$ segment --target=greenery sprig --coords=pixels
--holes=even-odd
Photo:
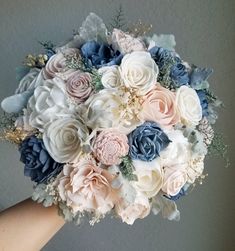
[[[222,133],[219,133],[215,132],[213,139],[211,143],[208,148],[208,154],[211,155],[218,156],[222,158],[226,163],[226,167],[227,167],[231,164],[230,163],[228,155],[228,144],[227,146],[224,142],[224,137]]]
[[[137,176],[133,173],[134,171],[134,166],[133,166],[131,158],[128,156],[126,156],[122,158],[122,161],[119,167],[122,174],[125,178],[131,181],[137,181]]]

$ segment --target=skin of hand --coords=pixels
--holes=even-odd
[[[32,201],[32,199],[27,199],[1,212],[0,213],[0,251],[39,251],[55,234],[65,223],[64,219],[58,215],[58,210],[56,206],[46,207],[36,202]]]

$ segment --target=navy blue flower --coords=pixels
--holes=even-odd
[[[21,156],[20,160],[25,164],[24,171],[24,175],[30,177],[32,181],[33,181],[39,184],[40,183],[45,183],[55,176],[62,170],[63,166],[63,164],[55,162],[46,150],[42,139],[40,139],[33,135],[27,138],[20,144],[19,149]]]
[[[200,100],[200,103],[202,108],[202,112],[203,116],[208,116],[208,102],[206,94],[203,90],[198,90],[196,91]]]
[[[138,159],[144,161],[151,161],[157,157],[159,156],[160,151],[166,148],[171,141],[170,141],[168,137],[162,130],[155,122],[145,122],[145,123],[139,126],[132,132],[128,135],[129,144],[130,150],[129,149],[129,154],[132,159]]]
[[[178,87],[179,87],[188,83],[189,82],[189,78],[187,70],[185,66],[180,62],[179,62],[171,67],[170,76],[174,84]]]
[[[149,50],[149,51],[152,57],[158,66],[159,67],[159,71],[161,71],[164,67],[172,58],[172,52],[168,50],[161,47],[155,46]]]
[[[120,65],[123,55],[118,51],[115,52],[110,46],[106,44],[102,44],[95,41],[87,41],[81,48],[81,53],[89,67],[94,66],[97,68],[104,66],[119,65]]]

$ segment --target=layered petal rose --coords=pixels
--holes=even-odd
[[[110,185],[113,179],[113,177],[107,170],[100,168],[96,165],[95,161],[91,159],[82,158],[77,164],[69,164],[65,165],[61,174],[57,178],[56,183],[59,194],[62,200],[72,209],[74,213],[87,211],[88,212],[94,212],[97,214],[104,214],[111,210],[114,206],[116,199],[115,191]]]
[[[200,100],[195,90],[187,86],[182,86],[177,90],[176,95],[176,104],[177,106],[183,123],[190,126],[196,126],[202,118],[202,108],[200,102]]]
[[[91,83],[92,81],[92,79],[89,73],[83,73],[79,71],[73,72],[66,82],[66,90],[70,97],[74,99],[76,103],[80,104],[81,103],[85,102],[93,92],[94,90]]]
[[[77,118],[76,119],[72,118],[60,118],[50,123],[48,123],[43,134],[43,141],[47,150],[53,158],[56,161],[60,163],[67,163],[69,162],[74,163],[78,162],[81,154],[84,149],[88,135],[88,130],[84,124],[84,122]]]
[[[117,165],[121,163],[122,159],[121,160],[122,157],[127,155],[129,150],[128,139],[126,135],[114,129],[105,129],[95,138],[93,146],[93,149],[95,157],[102,163],[106,165]]]
[[[141,193],[137,193],[134,202],[131,203],[124,200],[120,200],[115,206],[115,208],[117,215],[119,215],[123,222],[128,223],[126,224],[132,225],[136,219],[142,219],[149,215],[151,207],[149,202],[148,197]]]
[[[175,101],[175,94],[169,90],[163,87],[158,84],[156,87],[146,94],[142,105],[143,109],[139,115],[141,120],[148,121],[153,121],[160,124],[162,126],[166,127],[170,127],[178,123],[180,119],[179,115]]]
[[[115,49],[115,50],[119,50],[122,54],[125,54],[130,53],[134,51],[146,51],[146,48],[144,44],[139,38],[135,38],[129,34],[126,33],[118,29],[113,29],[112,36],[112,44]]]
[[[100,68],[98,71],[99,74],[101,74],[101,79],[102,85],[106,88],[115,88],[120,86],[121,85],[120,80],[120,75],[117,66],[107,66]]]
[[[137,177],[137,181],[135,181],[132,183],[135,189],[140,192],[144,193],[148,198],[150,198],[154,196],[161,190],[163,183],[163,175],[159,160],[154,159],[153,161],[149,162],[141,161],[137,160],[133,160],[132,164],[133,164],[135,170],[134,173]]]
[[[72,69],[67,66],[66,62],[67,58],[65,57],[70,57],[75,56],[79,54],[79,50],[74,48],[68,48],[64,50],[52,56],[51,56],[44,69],[43,70],[43,75],[45,79],[51,79],[55,77],[59,77],[64,80],[67,80],[68,78],[76,69]]]
[[[69,103],[65,88],[65,84],[64,81],[58,78],[53,79],[44,81],[43,85],[36,88],[33,95],[29,100],[27,110],[27,116],[29,120],[29,125],[42,131],[47,123],[52,121],[57,118],[62,117],[71,117],[74,111],[74,106]]]
[[[126,54],[123,58],[121,64],[119,68],[122,81],[124,86],[125,86],[136,91],[138,95],[144,95],[154,87],[157,82],[157,77],[159,72],[158,67],[154,61],[151,57],[150,53],[142,51],[136,51],[129,54]]]

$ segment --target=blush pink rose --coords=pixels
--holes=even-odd
[[[187,164],[183,163],[181,164],[177,164],[173,166],[167,167],[164,168],[164,172],[163,181],[162,191],[166,193],[167,195],[174,196],[178,194],[183,186],[186,184],[187,180]]]
[[[91,84],[92,79],[89,73],[82,73],[79,71],[75,71],[77,72],[72,73],[70,77],[68,79],[66,83],[66,90],[69,95],[79,104],[85,102],[93,92],[94,91]]]
[[[163,87],[159,84],[157,84],[156,87],[147,93],[142,104],[143,109],[139,116],[141,120],[148,121],[153,121],[160,124],[161,125],[169,128],[179,122],[180,118],[175,101],[175,94],[169,90]]]
[[[149,202],[148,197],[141,193],[137,193],[135,200],[132,202],[131,203],[126,201],[122,199],[115,205],[115,210],[117,214],[122,220],[124,222],[130,225],[132,225],[136,219],[142,219],[149,215],[151,207]]]
[[[139,38],[135,38],[127,33],[124,32],[118,29],[113,29],[112,38],[112,44],[116,50],[118,50],[123,54],[132,53],[130,52],[137,51],[145,51],[147,50],[144,44]]]
[[[64,80],[67,80],[71,73],[72,73],[77,70],[75,69],[71,69],[67,67],[66,62],[66,56],[70,56],[68,57],[75,55],[79,53],[79,50],[74,48],[70,48],[66,49],[62,52],[60,52],[50,57],[49,61],[47,62],[45,67],[43,70],[43,77],[46,79],[51,79],[55,77],[58,77]]]
[[[111,183],[114,177],[108,171],[98,167],[93,159],[86,159],[84,158],[75,164],[66,164],[63,169],[62,173],[57,177],[56,182],[58,191],[61,198],[73,211],[75,213],[79,211],[82,212],[86,211],[89,212],[94,212],[98,214],[104,214],[111,210],[114,206],[116,199],[116,194],[115,190],[111,187]]]
[[[128,139],[126,135],[122,133],[115,129],[105,129],[100,133],[94,141],[93,148],[94,154],[97,159],[102,163],[106,165],[117,165],[121,163],[121,157],[127,155],[129,150]]]

